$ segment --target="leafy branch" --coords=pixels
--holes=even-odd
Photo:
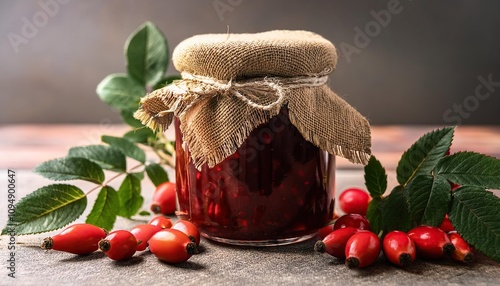
[[[381,231],[386,233],[393,230],[407,231],[416,226],[421,225],[439,226],[447,213],[453,225],[463,238],[477,249],[493,259],[500,261],[500,198],[491,193],[488,189],[500,189],[500,160],[481,154],[473,152],[460,152],[450,155],[446,155],[452,143],[455,127],[447,127],[427,133],[417,140],[402,156],[396,169],[397,180],[399,184],[386,195],[387,183],[386,171],[375,157],[371,157],[365,169],[365,183],[370,194],[373,198],[369,205],[367,215],[373,231],[377,233]],[[460,185],[458,189],[452,191],[452,183]]]
[[[133,117],[141,99],[148,92],[166,85],[180,77],[176,75],[170,77],[165,74],[169,61],[169,52],[166,38],[153,23],[146,22],[130,35],[125,44],[126,73],[118,73],[107,76],[98,85],[96,91],[101,100],[120,112],[122,119],[132,129],[120,137],[103,135],[100,140],[105,144],[74,147],[69,150],[67,156],[43,162],[34,169],[35,173],[54,181],[64,181],[77,180],[90,182],[96,185],[85,192],[75,185],[57,183],[39,188],[20,200],[16,205],[16,213],[1,232],[5,234],[13,229],[17,235],[40,233],[59,229],[79,218],[88,206],[87,195],[99,190],[97,197],[85,221],[111,231],[118,215],[129,219],[138,213],[142,206],[144,199],[141,194],[141,182],[146,175],[156,186],[170,179],[162,165],[174,166],[175,153],[174,142],[168,141],[162,133],[155,133]],[[145,150],[150,150],[157,158],[147,162]],[[120,179],[122,180],[117,191],[110,184]],[[127,159],[138,162],[132,167],[127,169]]]

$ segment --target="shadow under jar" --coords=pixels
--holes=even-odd
[[[179,126],[179,121],[175,117],[176,153],[176,177],[179,218],[191,220],[197,226],[204,237],[217,241],[232,244],[262,246],[287,244],[302,241],[314,236],[317,231],[333,218],[335,185],[335,158],[304,139],[295,126],[290,123],[287,108],[283,107],[278,115],[271,118],[269,122],[254,129],[236,152],[211,169],[205,164],[199,170],[193,165],[188,147],[184,151],[182,136]]]

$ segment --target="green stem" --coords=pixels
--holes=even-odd
[[[117,178],[125,174],[129,174],[132,171],[136,169],[145,165],[146,164],[138,164],[127,171],[119,173],[112,177],[102,184],[98,185],[95,187],[89,190],[85,195],[87,196],[94,191],[101,188],[106,186],[111,182]]]

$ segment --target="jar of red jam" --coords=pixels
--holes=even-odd
[[[335,190],[335,158],[340,155],[354,163],[367,163],[370,155],[370,127],[366,119],[327,86],[328,76],[335,68],[338,55],[333,44],[319,35],[305,31],[272,31],[255,34],[211,34],[194,36],[181,42],[173,51],[173,65],[181,72],[182,78],[145,96],[135,117],[154,130],[163,131],[173,122],[176,136],[176,180],[179,218],[192,221],[206,238],[230,244],[249,245],[279,245],[302,241],[311,237],[333,218]]]
[[[197,225],[204,236],[217,241],[233,244],[272,245],[284,244],[301,241],[310,238],[333,217],[335,189],[335,156],[327,157],[325,152],[303,138],[296,128],[289,121],[287,108],[282,108],[279,114],[266,123],[254,129],[239,149],[220,163],[211,168],[205,165],[199,171],[193,164],[188,150],[183,149],[182,133],[179,128],[179,121],[175,120],[176,150],[176,179],[180,218],[190,220]]]

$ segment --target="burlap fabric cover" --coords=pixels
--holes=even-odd
[[[353,162],[366,164],[369,158],[371,142],[369,124],[365,118],[336,94],[325,84],[328,75],[334,70],[337,60],[337,52],[333,44],[319,35],[305,31],[280,31],[252,34],[210,34],[194,36],[181,42],[173,51],[173,62],[184,78],[165,87],[154,91],[143,98],[135,117],[154,130],[163,131],[170,125],[174,115],[180,119],[184,143],[190,150],[194,164],[198,169],[205,163],[212,167],[236,151],[254,128],[264,123],[277,114],[282,106],[288,106],[290,120],[306,139],[331,154],[342,156]]]

